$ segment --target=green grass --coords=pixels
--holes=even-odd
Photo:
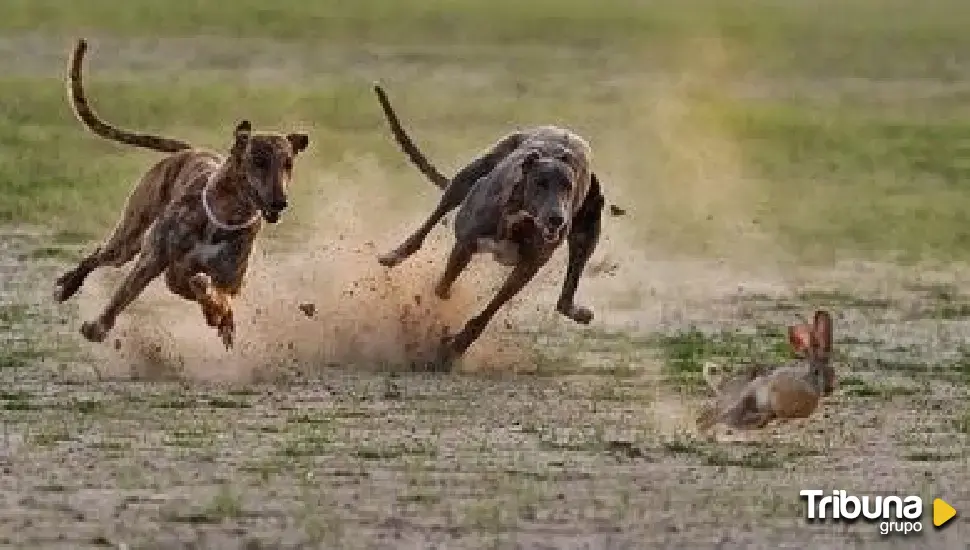
[[[966,434],[970,434],[970,409],[968,409],[952,421],[954,426],[958,432]]]
[[[724,367],[728,373],[747,363],[778,363],[791,358],[791,350],[786,338],[774,327],[761,327],[753,334],[748,334],[737,331],[719,331],[713,332],[703,331],[695,327],[672,334],[662,335],[657,338],[656,344],[662,351],[665,359],[664,370],[669,380],[688,389],[700,387],[704,383],[702,375],[704,363],[710,361]]]
[[[806,462],[822,454],[816,449],[796,444],[789,444],[768,449],[753,445],[739,445],[731,447],[718,445],[704,442],[672,439],[663,444],[663,449],[666,453],[699,459],[701,463],[707,466],[722,467],[738,467],[756,470],[766,470],[781,469],[798,462]]]
[[[178,0],[162,4],[148,0],[133,0],[122,5],[106,0],[88,0],[82,5],[66,6],[55,0],[13,0],[7,4],[0,28],[8,32],[106,33],[124,36],[183,36],[210,35],[256,37],[295,42],[370,44],[419,44],[552,45],[656,51],[692,32],[718,33],[747,47],[772,68],[858,76],[883,73],[947,71],[947,56],[970,45],[965,29],[970,20],[970,13],[959,0],[927,0],[916,11],[905,0],[795,1],[763,0],[707,0],[665,1],[615,0],[595,4],[579,0],[539,0],[527,3],[515,1],[442,0],[387,2],[382,0],[301,2],[284,0],[269,6],[254,0],[241,0],[229,9],[215,0]],[[893,56],[885,56],[885,47],[908,43]]]

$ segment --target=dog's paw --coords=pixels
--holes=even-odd
[[[80,332],[89,342],[100,343],[104,341],[110,328],[100,321],[88,321],[83,323]]]
[[[77,293],[83,282],[76,271],[69,271],[60,276],[56,281],[55,288],[53,292],[54,299],[58,302],[63,302],[69,299]]]
[[[303,303],[299,304],[298,308],[306,317],[311,318],[315,317],[316,312],[316,308],[315,304],[307,302],[308,303]]]
[[[203,304],[201,307],[207,326],[214,328],[219,328],[223,321],[224,314],[222,309],[209,304]]]
[[[227,351],[232,349],[234,342],[235,324],[230,310],[223,318],[222,322],[218,328],[218,333]]]
[[[440,341],[439,348],[434,360],[430,365],[432,372],[450,372],[452,369],[456,360],[460,355],[459,351],[455,349],[454,341],[454,337],[450,336],[443,336]]]
[[[396,266],[401,263],[403,259],[400,254],[395,251],[389,253],[378,255],[378,260],[379,264],[385,267],[391,268]]]
[[[434,286],[434,293],[436,297],[442,300],[447,300],[451,298],[452,292],[451,287],[440,282]]]
[[[572,320],[580,324],[588,324],[594,319],[594,314],[592,310],[583,306],[570,305],[568,306],[560,305],[557,309],[559,312]]]

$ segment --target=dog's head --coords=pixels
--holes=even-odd
[[[309,146],[309,139],[306,134],[298,133],[283,134],[269,133],[253,133],[249,120],[243,120],[235,127],[233,143],[228,159],[230,168],[244,187],[244,191],[268,223],[278,223],[281,213],[287,206],[287,191],[291,178],[295,157]]]
[[[572,203],[573,189],[576,182],[576,174],[570,163],[572,153],[564,149],[553,155],[544,154],[538,151],[529,151],[523,158],[521,164],[520,199],[522,208],[534,218],[544,240],[549,243],[558,242],[564,237],[572,212]]]

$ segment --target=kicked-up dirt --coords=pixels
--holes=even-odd
[[[1,355],[0,544],[25,548],[845,548],[963,548],[969,539],[966,520],[959,517],[941,531],[931,527],[929,502],[940,496],[960,510],[970,505],[967,458],[970,301],[954,274],[914,275],[876,264],[845,264],[834,271],[744,273],[720,263],[639,259],[611,235],[604,243],[579,294],[599,315],[590,328],[576,327],[552,312],[561,277],[561,258],[497,319],[456,373],[437,375],[412,371],[446,330],[454,330],[481,305],[502,272],[476,261],[449,303],[435,300],[429,290],[443,258],[447,234],[389,273],[376,265],[376,250],[392,244],[337,216],[313,234],[337,236],[293,250],[268,251],[254,262],[252,280],[237,305],[240,347],[226,354],[193,305],[168,297],[158,284],[120,322],[109,344],[93,347],[76,338],[79,319],[95,314],[113,285],[112,272],[93,276],[74,306],[52,306],[48,288],[76,251],[52,248],[42,234],[5,235],[0,269]],[[819,306],[834,312],[839,388],[814,418],[750,434],[697,435],[692,421],[706,394],[695,386],[676,382],[670,357],[706,358],[716,346],[715,332],[738,329],[742,335],[779,329]],[[925,500],[923,533],[882,536],[874,523],[807,523],[799,489],[843,489],[853,494],[914,493]],[[313,303],[312,318],[299,305]]]

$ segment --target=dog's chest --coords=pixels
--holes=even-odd
[[[203,265],[208,265],[223,257],[228,248],[228,242],[216,243],[200,242],[192,249],[191,256],[199,263]]]
[[[494,260],[501,265],[508,267],[513,267],[519,263],[519,245],[513,241],[482,237],[477,240],[477,253],[491,253]]]
[[[236,248],[233,236],[227,231],[219,229],[207,229],[204,233],[202,238],[193,247],[189,255],[198,263],[205,266],[223,262],[227,257],[232,255],[232,250]]]

